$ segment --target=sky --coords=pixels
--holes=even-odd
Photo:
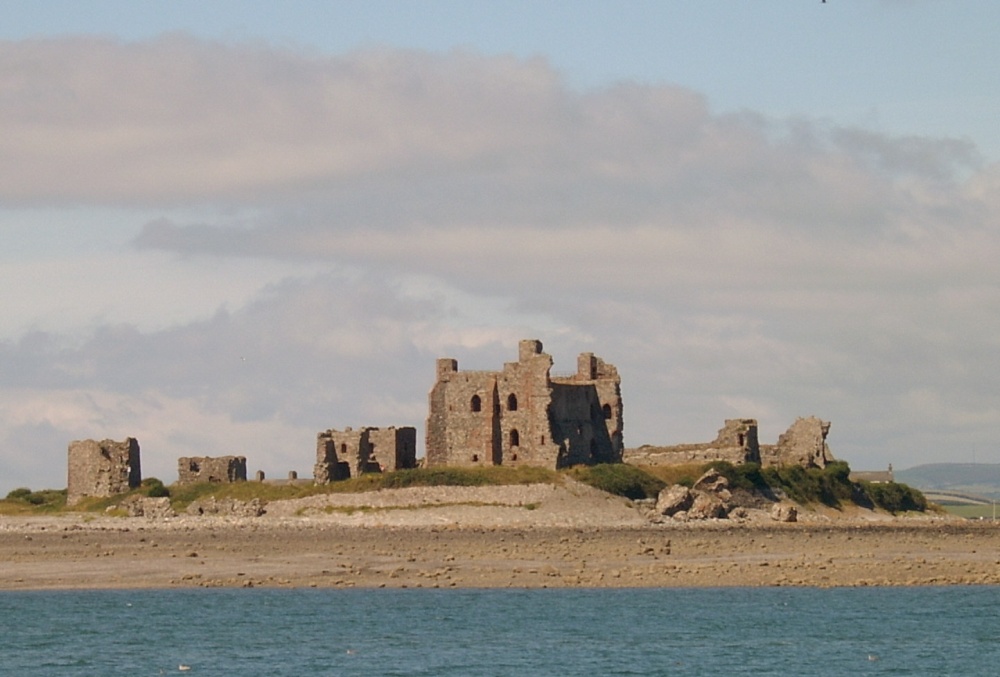
[[[241,454],[270,477],[311,476],[317,432],[330,428],[413,424],[421,441],[436,357],[457,357],[461,369],[497,369],[516,358],[519,338],[540,338],[559,372],[572,372],[579,352],[595,352],[622,375],[626,446],[709,441],[727,418],[757,418],[762,442],[773,442],[800,415],[829,419],[831,452],[860,470],[952,461],[999,462],[1000,164],[997,3],[959,0],[829,0],[601,2],[77,2],[0,0],[0,489],[65,487],[67,444],[74,439],[139,439],[144,475],[175,481],[178,456]]]

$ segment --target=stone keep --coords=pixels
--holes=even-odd
[[[86,496],[107,497],[122,493],[139,486],[141,482],[140,449],[136,439],[130,437],[121,442],[106,439],[102,441],[86,440],[70,442],[68,449],[68,468],[67,505],[74,505]]]
[[[530,339],[520,341],[518,361],[505,364],[501,371],[459,371],[456,359],[445,358],[437,360],[437,379],[430,393],[426,436],[426,461],[428,466],[527,465],[557,468],[580,464],[621,461],[623,448],[623,411],[619,376],[615,367],[590,353],[579,354],[576,373],[568,376],[551,376],[552,357],[543,352],[541,341]]]
[[[416,467],[416,429],[412,427],[390,427],[385,428],[365,427],[355,430],[349,427],[342,430],[332,429],[318,433],[316,462],[314,466],[314,478],[317,483],[323,484],[336,480],[346,479],[367,472],[391,471]]]
[[[246,458],[242,456],[223,456],[219,457],[182,457],[178,459],[178,483],[183,484],[188,484],[204,482],[223,483],[232,483],[247,480]]]

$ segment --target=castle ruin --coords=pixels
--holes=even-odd
[[[190,484],[203,482],[222,483],[232,483],[247,480],[246,458],[242,456],[223,456],[219,457],[182,457],[178,459],[178,484]]]
[[[829,463],[835,460],[826,442],[831,423],[813,416],[804,418],[800,417],[781,435],[776,445],[765,445],[761,447],[761,462],[763,466],[776,465],[800,465],[807,468],[812,467],[823,468]]]
[[[718,461],[727,461],[735,465],[754,462],[763,466],[798,465],[807,468],[813,467],[822,468],[834,460],[826,441],[831,424],[814,417],[800,417],[780,436],[776,444],[760,445],[758,439],[758,422],[754,419],[728,419],[713,442],[664,446],[645,445],[636,449],[625,450],[623,457],[626,462],[636,465],[669,465]]]
[[[757,421],[753,419],[728,419],[719,431],[715,440],[707,443],[684,444],[667,446],[657,446],[645,445],[636,449],[627,449],[624,453],[624,462],[636,465],[666,465],[688,463],[705,463],[722,460],[737,465],[749,462],[761,463],[761,454],[757,433]]]
[[[357,476],[366,472],[382,472],[416,467],[416,429],[412,427],[389,428],[365,427],[356,430],[348,427],[343,430],[332,429],[318,433],[316,459],[314,467],[314,480],[321,484]]]
[[[140,485],[141,481],[140,454],[139,444],[135,438],[128,437],[122,443],[108,439],[97,441],[91,439],[71,442],[68,448],[68,466],[67,505],[74,505],[85,497],[107,497],[126,492]]]
[[[551,375],[552,357],[543,352],[540,340],[520,340],[518,361],[504,364],[502,371],[459,371],[457,361],[450,358],[437,359],[437,379],[430,393],[426,435],[426,462],[428,467],[440,466],[525,465],[559,468],[580,464],[621,461],[623,449],[623,411],[619,376],[616,368],[590,353],[579,354],[576,373],[566,376]]]

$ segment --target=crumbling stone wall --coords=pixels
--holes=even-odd
[[[202,482],[229,483],[247,480],[247,473],[246,458],[242,456],[223,456],[219,457],[182,457],[178,459],[178,483],[183,484],[189,484]]]
[[[579,356],[577,373],[563,377],[551,377],[552,357],[543,352],[541,341],[531,339],[520,341],[518,362],[506,363],[501,371],[459,371],[457,361],[448,357],[437,361],[437,379],[429,395],[426,447],[427,466],[530,465],[557,468],[576,464],[620,461],[622,453],[622,406],[619,377],[616,368],[587,352]]]
[[[122,443],[107,439],[100,441],[91,440],[73,441],[68,446],[68,466],[67,505],[74,505],[85,497],[107,497],[122,493],[139,486],[141,482],[140,451],[139,444],[135,438],[128,437]]]
[[[343,430],[332,429],[318,433],[316,462],[314,466],[314,478],[317,483],[322,483],[349,478],[367,472],[383,472],[416,467],[416,429],[412,427],[389,428],[365,427],[356,430],[348,427]]]
[[[736,465],[749,462],[761,463],[761,450],[758,440],[758,422],[754,419],[728,419],[719,431],[715,440],[707,443],[655,446],[645,445],[636,449],[627,449],[624,454],[624,461],[637,465],[667,465],[689,463],[704,463],[721,460],[730,462]]]
[[[761,465],[800,465],[807,468],[812,467],[823,468],[829,463],[835,460],[826,442],[831,424],[813,416],[805,418],[798,418],[778,440],[776,445],[766,445],[761,447]]]
[[[416,429],[410,426],[398,427],[391,426],[384,428],[371,427],[367,428],[370,453],[369,461],[377,465],[384,472],[416,467]]]
[[[702,444],[685,444],[669,446],[645,446],[625,451],[624,460],[635,465],[665,465],[687,463],[703,463],[720,460],[736,464],[756,462],[763,466],[786,465],[799,465],[803,467],[824,467],[835,459],[825,441],[831,424],[814,417],[798,418],[786,432],[780,436],[776,445],[759,445],[757,430],[757,421],[753,419],[729,419],[713,442]]]

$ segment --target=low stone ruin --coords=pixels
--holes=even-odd
[[[187,507],[186,512],[189,515],[227,516],[232,517],[259,517],[266,512],[260,500],[256,498],[246,501],[231,498],[218,499],[212,496],[194,501]]]
[[[314,467],[314,480],[320,484],[355,477],[367,472],[382,472],[416,467],[416,430],[412,427],[388,428],[364,427],[356,430],[348,427],[343,430],[331,429],[318,433],[316,460]]]
[[[707,443],[662,446],[644,445],[638,448],[625,450],[623,458],[625,462],[635,465],[655,466],[724,461],[737,465],[754,462],[763,466],[798,465],[806,468],[815,467],[822,468],[835,459],[825,441],[830,429],[830,423],[813,416],[797,419],[779,438],[776,444],[758,444],[758,422],[754,419],[728,419],[719,431],[715,440]]]
[[[176,513],[171,506],[169,497],[149,497],[137,495],[133,495],[128,497],[120,503],[118,507],[124,510],[129,517],[144,517],[150,519],[159,519],[176,517]]]
[[[68,455],[67,505],[75,505],[85,497],[107,497],[127,492],[141,484],[140,450],[136,438],[128,437],[122,443],[108,439],[97,441],[91,439],[74,441],[69,444]]]
[[[761,462],[757,431],[758,425],[756,419],[727,419],[713,442],[662,446],[645,445],[635,449],[626,449],[623,456],[625,462],[636,465],[667,465],[689,463],[703,463],[722,460],[736,465],[748,462]]]
[[[219,457],[182,457],[178,459],[178,484],[189,484],[205,482],[220,483],[233,483],[247,480],[246,458],[242,456],[223,456]]]

